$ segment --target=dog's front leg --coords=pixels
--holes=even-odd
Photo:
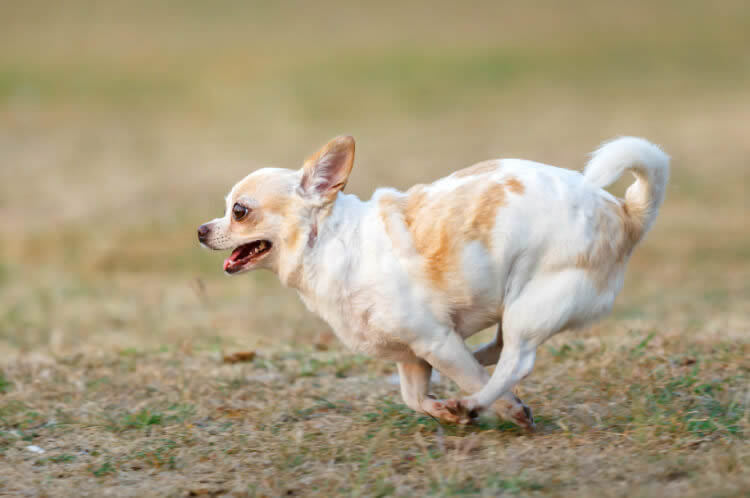
[[[399,375],[400,388],[403,401],[412,409],[421,413],[427,413],[423,405],[428,396],[432,367],[426,361],[419,359],[413,361],[397,363]]]
[[[414,410],[448,422],[466,424],[472,420],[467,413],[458,413],[457,409],[450,410],[445,402],[437,400],[429,395],[429,389],[432,366],[424,360],[416,358],[412,361],[397,363],[399,373],[400,387],[402,397],[407,406]]]

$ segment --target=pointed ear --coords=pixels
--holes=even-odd
[[[303,172],[301,184],[302,191],[308,195],[319,196],[328,201],[332,201],[339,191],[343,190],[353,166],[355,143],[352,136],[340,136],[333,139],[306,160],[303,166]]]

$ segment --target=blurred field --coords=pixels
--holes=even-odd
[[[40,2],[0,2],[0,494],[61,496],[306,495],[403,495],[746,496],[750,487],[749,403],[750,349],[750,6],[745,2],[529,2],[340,4],[331,2]],[[257,273],[229,279],[221,273],[221,256],[198,248],[194,228],[222,211],[224,194],[235,181],[261,165],[294,167],[329,138],[344,132],[357,137],[357,160],[348,189],[366,198],[378,186],[408,187],[490,157],[522,157],[580,169],[599,142],[620,134],[642,135],[660,144],[673,156],[673,178],[656,226],[630,262],[626,285],[611,317],[588,330],[563,334],[541,349],[536,370],[520,389],[540,422],[536,434],[522,434],[512,425],[453,428],[409,412],[389,378],[396,366],[348,353],[273,275]],[[252,363],[223,365],[221,353],[251,350],[259,354]],[[455,386],[445,381],[435,386],[438,394],[455,393]]]

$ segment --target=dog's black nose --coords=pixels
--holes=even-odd
[[[204,242],[210,231],[210,228],[206,225],[200,225],[197,231],[198,233],[198,238],[200,242]]]

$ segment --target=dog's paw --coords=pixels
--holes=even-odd
[[[468,405],[464,400],[451,399],[441,401],[431,400],[427,411],[431,415],[443,421],[463,425],[470,424],[477,418],[478,414],[475,410],[470,409]]]
[[[509,415],[510,420],[518,425],[527,431],[533,431],[536,427],[531,409],[523,403],[519,403],[510,410]]]
[[[535,425],[531,409],[517,397],[514,395],[512,400],[505,399],[496,401],[493,405],[493,410],[495,414],[506,420],[514,423],[527,431],[534,431]]]
[[[445,401],[446,409],[448,410],[458,418],[460,424],[467,424],[471,423],[479,416],[479,412],[471,406],[471,404],[465,400],[459,400],[453,399]]]

